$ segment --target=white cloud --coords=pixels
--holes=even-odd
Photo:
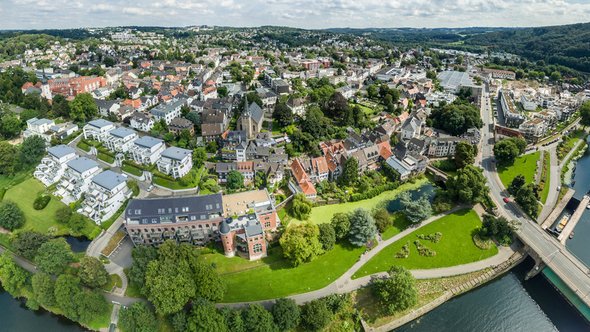
[[[468,26],[530,26],[563,24],[590,21],[590,2],[575,0],[387,0],[192,0],[134,0],[133,2],[126,0],[0,0],[0,7],[3,11],[0,28],[24,29],[35,28],[58,28],[88,26],[155,25],[178,26],[201,24],[232,26],[284,25],[306,28],[346,27],[445,27]]]

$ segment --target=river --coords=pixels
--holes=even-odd
[[[533,265],[532,260],[528,259],[507,274],[485,285],[445,303],[424,316],[397,329],[400,332],[441,331],[457,332],[464,331],[534,331],[538,332],[553,331],[590,331],[590,325],[564,298],[541,273],[533,279],[524,282],[524,276],[529,268]]]

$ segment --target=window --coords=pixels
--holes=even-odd
[[[163,208],[158,208],[158,214],[162,214],[165,213],[165,209]]]
[[[136,209],[135,208],[134,213],[137,215],[141,214],[141,210],[140,209]]]
[[[262,251],[262,245],[259,243],[255,244],[254,244],[253,248],[253,252],[256,253],[261,253]]]
[[[188,212],[189,210],[189,208],[187,207],[183,207],[182,210],[182,212]]]
[[[271,223],[269,222],[267,222],[263,225],[265,225],[265,228],[270,228],[271,227]]]

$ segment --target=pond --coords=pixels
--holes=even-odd
[[[64,236],[65,239],[72,249],[72,251],[76,253],[85,252],[92,241],[84,237]]]
[[[428,197],[432,201],[434,198],[436,191],[436,186],[429,182],[417,189],[408,191],[412,199],[418,199],[424,195]],[[387,202],[386,209],[391,213],[401,210],[401,202],[399,197]]]

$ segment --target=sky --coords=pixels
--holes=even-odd
[[[181,26],[198,25],[243,26],[277,25],[312,29],[335,27],[421,27],[516,26],[542,26],[586,22],[590,22],[590,0],[160,0],[156,1],[144,0],[0,0],[0,29],[38,29],[142,25],[149,26]]]

